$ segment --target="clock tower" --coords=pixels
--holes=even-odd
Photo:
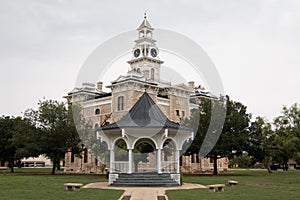
[[[153,30],[154,30],[150,24],[147,19],[146,12],[143,20],[141,24],[137,29],[138,33],[138,38],[135,42],[135,46],[133,47],[132,54],[132,59],[127,62],[130,64],[132,70],[139,72],[145,77],[148,79],[155,81],[159,81],[160,79],[160,68],[163,61],[159,59],[159,50],[156,46],[156,40],[153,39]]]

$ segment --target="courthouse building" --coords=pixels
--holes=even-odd
[[[81,158],[74,156],[71,151],[66,153],[65,160],[65,171],[69,172],[96,173],[103,171],[104,166],[113,174],[114,172],[119,173],[150,172],[161,173],[165,172],[179,174],[179,165],[185,166],[183,170],[188,171],[186,165],[191,162],[192,156],[183,158],[179,158],[185,142],[193,140],[194,134],[191,129],[180,124],[181,120],[190,116],[191,109],[198,108],[199,102],[202,98],[209,98],[210,94],[200,87],[195,87],[193,80],[187,83],[174,84],[161,79],[161,69],[164,62],[160,57],[160,50],[153,35],[154,29],[145,17],[140,25],[137,29],[137,37],[132,49],[132,58],[126,62],[129,67],[128,73],[119,76],[116,80],[112,80],[110,84],[105,87],[111,91],[107,92],[103,90],[103,82],[91,83],[83,83],[81,87],[74,88],[66,97],[70,103],[79,105],[82,109],[82,114],[86,120],[90,124],[101,143],[105,143],[107,150],[107,156],[103,158],[93,155],[89,149],[85,149]],[[147,152],[147,159],[141,159],[138,163],[134,163],[137,157],[137,150],[144,146],[154,151],[151,153]],[[125,144],[126,158],[118,160],[115,146],[119,147]],[[210,168],[204,169],[204,164],[202,170],[197,167],[197,171],[211,170]],[[166,153],[165,148],[171,149],[173,152]],[[190,171],[195,172],[192,168]]]

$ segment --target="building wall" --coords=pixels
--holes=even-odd
[[[138,83],[133,81],[115,85],[112,89],[112,94],[110,97],[106,97],[102,99],[92,99],[90,100],[76,101],[81,105],[83,109],[82,113],[85,118],[85,121],[87,121],[91,127],[95,128],[96,124],[101,125],[105,119],[107,115],[111,114],[110,118],[107,120],[111,123],[115,122],[121,119],[134,105],[146,90],[149,95],[154,101],[157,104],[170,120],[178,122],[184,117],[188,117],[190,113],[189,102],[189,96],[190,92],[188,88],[186,90],[183,88],[172,88],[168,89],[167,94],[168,98],[158,97],[159,87],[151,85],[146,86],[142,83]],[[94,163],[95,157],[89,154],[90,159],[88,159],[88,163],[83,163],[80,158],[75,157],[74,162],[71,162],[71,153],[67,152],[65,158],[65,171],[72,172],[99,172],[101,163]],[[124,109],[120,111],[118,109],[118,97],[123,96],[124,100]],[[100,115],[95,113],[96,109],[100,109]],[[78,100],[79,96],[74,98]],[[82,98],[81,94],[81,100],[87,98]]]
[[[208,172],[212,172],[213,170],[213,160],[209,158],[202,158],[202,159],[198,157],[198,159],[196,154],[188,156],[182,156],[181,159],[181,171],[184,173],[193,173]],[[227,157],[223,158],[221,158],[217,160],[218,171],[228,171],[228,167],[229,161]]]

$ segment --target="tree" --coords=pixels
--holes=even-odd
[[[251,119],[251,115],[247,113],[247,107],[241,103],[230,100],[227,95],[226,108],[226,114],[224,126],[221,134],[219,139],[213,149],[209,154],[213,158],[214,162],[214,175],[217,175],[217,159],[223,157],[227,157],[231,158],[234,155],[241,155],[246,148],[246,144],[248,135],[250,119]]]
[[[207,156],[212,158],[214,162],[214,175],[218,175],[217,162],[218,158],[227,157],[231,158],[235,155],[241,155],[246,148],[247,138],[248,134],[251,115],[247,113],[247,107],[241,103],[230,100],[229,96],[226,96],[226,113],[225,122],[223,127],[222,132],[217,142],[211,151],[207,153]],[[223,98],[217,100],[215,99],[202,99],[199,107],[199,111],[193,111],[191,117],[188,121],[187,124],[195,128],[195,124],[198,125],[196,137],[191,146],[185,154],[190,154],[199,153],[200,145],[208,145],[204,143],[206,133],[211,135],[215,138],[214,134],[215,130],[209,128],[209,124],[215,122],[211,122],[212,108],[213,104],[222,105],[223,103]],[[197,123],[197,119],[199,119],[199,123]]]
[[[1,160],[5,160],[9,162],[9,166],[12,172],[14,171],[13,169],[14,163],[13,165],[15,158],[16,148],[13,143],[12,141],[13,135],[14,120],[12,118],[8,117],[3,117],[1,118],[0,119],[0,138],[1,136],[0,145],[0,158]]]
[[[257,117],[253,123],[252,121],[249,130],[249,134],[247,142],[247,148],[246,150],[252,158],[252,165],[253,165],[258,162],[263,163],[269,173],[271,173],[270,164],[271,166],[272,159],[274,155],[272,155],[272,153],[268,147],[268,146],[273,139],[274,135],[274,131],[272,129],[272,125],[265,120],[265,119],[261,117]]]
[[[69,113],[64,103],[53,100],[45,100],[43,101],[39,101],[38,106],[38,110],[27,110],[25,114],[29,121],[34,121],[37,127],[41,130],[41,134],[39,135],[38,142],[42,152],[44,154],[51,159],[53,163],[52,174],[55,174],[55,169],[59,164],[60,160],[64,159],[65,154],[68,149],[72,149],[73,152],[79,152],[79,145],[80,140],[77,133],[75,125],[73,121],[72,111],[69,107]]]
[[[294,159],[299,165],[300,163],[300,109],[298,104],[294,104],[289,108],[285,106],[284,106],[282,111],[282,115],[276,118],[275,119],[273,125],[274,123],[274,128],[275,134],[274,138],[272,142],[268,147],[270,149],[274,150],[278,150],[282,152],[286,158],[291,159]],[[287,163],[287,159],[286,160]]]
[[[15,117],[2,116],[0,119],[0,138],[1,136],[0,145],[0,159],[8,161],[11,172],[14,172],[14,161],[19,160],[25,157],[36,156],[40,154],[40,152],[37,144],[34,142],[38,132],[34,125],[29,121],[20,117],[13,118]]]
[[[200,150],[200,148],[202,144],[209,127],[211,116],[211,100],[206,98],[202,98],[198,109],[192,109],[191,112],[191,116],[189,119],[185,119],[184,123],[185,125],[194,129],[195,137],[192,143],[189,148],[185,151],[184,155],[187,155],[198,154]]]
[[[249,154],[247,152],[243,152],[243,154],[238,156],[234,156],[230,161],[230,166],[238,165],[239,168],[249,168],[252,162],[253,158],[254,157],[249,156]]]

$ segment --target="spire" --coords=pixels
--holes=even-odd
[[[152,26],[150,24],[147,19],[147,14],[145,11],[144,16],[144,18],[142,22],[138,28],[137,30],[141,30],[145,28],[147,28],[151,30],[153,30]]]

